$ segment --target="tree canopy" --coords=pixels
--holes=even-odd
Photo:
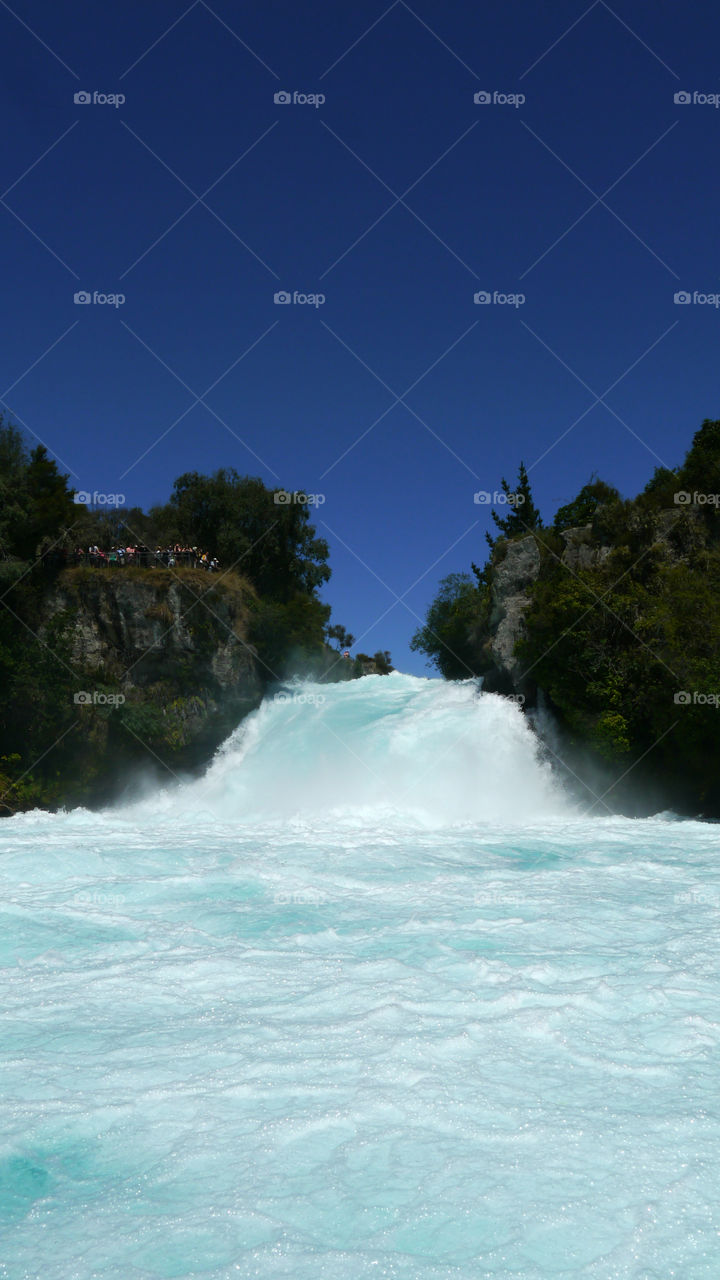
[[[5,557],[33,560],[38,554],[44,540],[62,537],[75,523],[77,510],[72,501],[72,490],[68,486],[68,477],[59,471],[57,465],[49,456],[45,446],[39,445],[29,451],[20,430],[0,418],[0,549]]]
[[[295,493],[291,502],[275,502],[276,490],[268,489],[260,479],[240,476],[234,469],[220,469],[211,477],[192,472],[184,474],[175,481],[168,506],[183,539],[189,539],[216,555],[225,567],[233,566],[251,578],[259,593],[287,601],[297,591],[312,595],[331,576],[328,564],[329,548],[325,539],[318,537],[310,521],[308,504],[298,500]]]
[[[566,529],[586,525],[592,521],[600,506],[618,501],[620,496],[616,488],[593,476],[589,482],[583,486],[575,499],[558,510],[553,525],[555,532],[561,532]]]
[[[441,580],[438,592],[428,611],[425,622],[415,633],[410,642],[411,650],[424,653],[446,679],[465,679],[480,672],[482,665],[478,655],[477,634],[487,597],[480,586],[476,585],[468,573],[452,573]]]
[[[508,514],[502,517],[492,508],[491,517],[501,536],[509,539],[526,534],[540,527],[542,523],[539,509],[535,505],[525,464],[521,461],[519,466],[517,482],[513,491],[504,477],[501,481],[501,489],[507,500]],[[487,541],[492,550],[498,540],[486,532]]]
[[[492,596],[510,538],[533,532],[540,552],[537,577],[527,585],[521,625],[516,629],[514,655],[546,696],[571,751],[618,776],[608,792],[622,792],[629,803],[639,778],[650,796],[655,785],[658,808],[672,805],[720,817],[720,789],[716,767],[720,736],[720,421],[704,420],[679,468],[657,467],[641,495],[624,500],[615,488],[594,476],[557,512],[552,528],[543,528],[531,499],[494,521],[503,538],[489,539],[492,553],[483,568],[472,565],[475,582],[466,574],[454,574],[442,580],[425,622],[411,642],[449,679],[492,670]],[[584,557],[567,557],[563,531],[582,526]],[[519,487],[527,478],[521,465]]]

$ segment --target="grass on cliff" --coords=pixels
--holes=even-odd
[[[124,566],[115,568],[80,565],[63,569],[58,581],[69,586],[91,583],[107,583],[119,581],[136,582],[148,584],[167,592],[172,584],[179,584],[193,588],[198,595],[210,592],[217,594],[244,594],[252,598],[256,596],[255,588],[248,579],[233,570],[212,574],[203,569],[180,566],[172,569],[163,567],[145,568]]]

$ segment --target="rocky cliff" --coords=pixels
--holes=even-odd
[[[239,578],[228,576],[217,583],[206,572],[181,569],[171,575],[162,571],[96,570],[81,568],[62,572],[45,598],[44,627],[63,616],[74,662],[116,681],[127,692],[179,676],[191,675],[195,689],[203,688],[218,697],[253,701],[258,694],[257,655],[247,640],[248,606],[253,590]]]
[[[491,664],[484,681],[485,688],[491,691],[520,693],[526,698],[534,696],[534,686],[524,676],[523,665],[515,655],[516,644],[523,634],[525,614],[530,603],[530,590],[540,571],[540,550],[535,538],[530,535],[522,539],[508,544],[502,559],[498,558],[493,567],[491,606],[489,621],[489,652]]]
[[[247,637],[252,587],[234,574],[215,581],[203,571],[181,569],[171,575],[161,570],[100,570],[79,568],[61,572],[43,599],[38,634],[42,642],[53,645],[65,671],[65,684],[71,686],[77,732],[68,735],[66,746],[77,758],[74,778],[68,785],[67,800],[100,801],[112,794],[130,765],[168,776],[201,766],[242,717],[260,703],[267,675]]]
[[[561,542],[557,551],[548,548],[550,544],[547,534],[527,536],[507,543],[500,543],[492,555],[491,606],[485,650],[490,662],[483,686],[490,691],[521,694],[528,705],[534,705],[537,698],[537,685],[525,663],[517,656],[517,647],[525,634],[525,618],[532,599],[532,589],[541,571],[541,553],[554,557],[570,576],[576,576],[582,571],[599,569],[606,565],[613,549],[594,533],[592,524],[563,530],[559,535]],[[699,540],[699,511],[682,508],[661,511],[654,518],[650,531],[645,530],[645,537],[655,548],[658,557],[668,564],[678,564]]]
[[[616,807],[629,814],[669,809],[719,819],[720,789],[715,762],[720,741],[718,653],[720,649],[720,556],[715,546],[714,514],[697,505],[653,510],[639,500],[599,512],[591,525],[545,530],[496,543],[484,578],[485,598],[478,638],[479,667],[487,690],[522,696],[536,723],[557,766],[564,769],[582,801],[604,812]]]
[[[32,574],[19,561],[0,561],[0,591],[7,605],[0,613],[0,815],[38,807],[99,806],[130,795],[139,783],[156,785],[203,771],[217,748],[248,713],[258,707],[266,691],[296,677],[334,683],[390,667],[384,654],[364,661],[345,658],[322,640],[323,619],[330,610],[311,594],[296,593],[287,600],[261,597],[247,580],[230,571],[216,577],[196,568],[83,567],[61,568],[43,563]]]

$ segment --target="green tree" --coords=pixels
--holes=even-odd
[[[682,488],[692,493],[696,491],[703,494],[720,494],[720,420],[705,419],[700,428],[695,434],[691,445],[679,473],[680,484],[677,488]]]
[[[675,496],[681,486],[678,473],[663,466],[664,467],[656,467],[651,478],[637,501],[643,506],[659,509],[674,506]]]
[[[506,497],[509,509],[508,516],[499,516],[493,508],[491,516],[502,537],[509,539],[529,533],[542,527],[541,515],[533,500],[531,488],[525,464],[521,460],[518,473],[518,480],[513,491],[504,477],[501,481],[502,491]],[[491,536],[488,531],[486,538],[491,550],[499,539]]]
[[[557,534],[567,529],[587,525],[591,523],[599,507],[617,502],[620,497],[619,492],[613,487],[593,476],[589,482],[584,486],[573,501],[559,509],[554,519],[553,528]]]
[[[242,477],[233,469],[222,469],[209,477],[195,472],[184,474],[175,481],[170,501],[182,538],[218,557],[223,568],[235,567],[250,578],[260,595],[290,601],[297,592],[313,595],[330,576],[328,542],[318,537],[310,521],[308,504],[297,500],[285,501],[286,492],[269,490],[259,478]]]
[[[469,575],[464,573],[452,573],[441,581],[438,593],[429,608],[424,625],[416,631],[410,642],[410,650],[422,652],[446,679],[463,679],[481,673],[483,665],[476,639],[489,606],[489,592],[476,586]]]
[[[75,506],[73,502],[73,491],[68,488],[68,476],[60,473],[55,462],[49,458],[46,447],[41,445],[32,450],[25,476],[25,489],[27,496],[27,519],[18,539],[19,554],[27,558],[36,555],[43,540],[56,540],[60,534],[68,535],[75,522]]]
[[[56,463],[49,458],[46,446],[38,445],[28,454],[22,434],[12,424],[5,424],[0,418],[0,547],[4,555],[32,561],[45,541],[55,540],[76,523],[77,510],[72,501],[72,490],[68,488],[68,477],[59,472]]]
[[[698,502],[703,522],[714,542],[720,539],[720,421],[706,419],[696,433],[679,473],[679,483],[676,487],[692,500]]]
[[[296,675],[311,677],[322,672],[325,655],[323,644],[323,634],[330,612],[330,606],[305,593],[296,592],[292,597],[284,599],[261,598],[253,605],[249,638],[257,651],[262,670],[262,678],[267,681],[280,680]]]
[[[622,499],[614,488],[592,477],[573,501],[559,510],[552,529],[535,538],[540,551],[540,572],[528,588],[529,604],[515,642],[515,657],[548,698],[574,763],[599,791],[598,778],[605,777],[610,806],[618,800],[631,811],[649,805],[720,817],[720,783],[716,764],[720,747],[720,524],[717,502],[694,500],[694,495],[720,496],[720,420],[703,422],[678,472],[660,466],[637,499]],[[448,677],[491,669],[493,585],[506,550],[500,538],[490,541],[493,552],[484,568],[472,564],[474,579],[462,574],[446,578],[423,626],[411,641]],[[495,521],[504,539],[526,534],[539,520],[528,490],[526,503]],[[584,544],[590,554],[568,564],[560,534],[571,526],[592,526]],[[677,502],[676,495],[684,490],[691,500]],[[519,490],[527,476],[521,467]]]
[[[391,655],[388,649],[383,651],[378,651],[373,655],[373,659],[377,667],[379,674],[388,675],[394,670],[391,660]]]
[[[340,624],[335,624],[326,628],[326,635],[329,640],[335,640],[340,649],[350,649],[355,642],[355,637]]]
[[[21,432],[11,424],[5,422],[0,414],[0,553],[7,557],[16,554],[14,542],[17,531],[21,526],[26,514],[23,504],[25,475],[27,468],[27,453]]]

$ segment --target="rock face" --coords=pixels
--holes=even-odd
[[[522,634],[525,613],[530,603],[529,590],[537,577],[540,567],[540,552],[534,535],[529,536],[508,544],[504,558],[494,567],[490,624],[491,638],[489,647],[492,660],[492,668],[485,676],[484,687],[492,691],[522,693],[525,697],[533,696],[534,690],[524,678],[521,664],[515,656],[515,646]]]
[[[492,607],[489,622],[490,637],[485,646],[490,665],[484,677],[484,687],[491,691],[522,694],[530,706],[536,702],[538,692],[530,673],[526,675],[514,649],[523,634],[525,616],[530,603],[530,590],[540,571],[540,549],[533,534],[504,545],[500,553],[502,559],[493,560],[492,589]],[[653,533],[658,549],[669,562],[681,560],[689,548],[699,545],[701,535],[699,510],[681,505],[678,509],[661,511],[654,520]],[[561,562],[572,575],[603,566],[613,549],[593,539],[592,526],[588,525],[565,529],[560,535],[565,543]]]
[[[488,649],[492,664],[484,679],[484,687],[491,691],[521,694],[529,705],[535,705],[538,690],[530,672],[526,673],[522,664],[515,655],[516,646],[523,634],[525,616],[530,603],[530,591],[540,571],[541,557],[537,539],[531,534],[506,545],[504,557],[493,565],[492,606],[489,623],[491,636]],[[602,565],[612,548],[592,542],[591,525],[567,529],[562,534],[565,545],[561,560],[571,574]]]
[[[105,798],[103,790],[113,772],[113,760],[158,762],[170,771],[201,766],[244,715],[260,704],[264,683],[260,664],[247,636],[251,589],[239,579],[217,582],[201,571],[185,570],[173,575],[162,570],[80,569],[62,572],[45,598],[39,636],[60,629],[66,646],[67,664],[77,676],[77,691],[94,697],[100,689],[103,709],[118,699],[119,708],[101,717],[95,705],[81,704],[78,711],[82,736],[92,743],[92,782],[87,799]],[[89,777],[90,768],[82,767],[83,777]]]
[[[159,569],[142,578],[132,570],[94,571],[84,575],[82,570],[61,575],[46,601],[46,623],[62,614],[69,622],[68,633],[73,661],[92,670],[101,670],[118,679],[123,688],[144,687],[177,672],[178,667],[197,666],[198,685],[212,687],[217,694],[256,693],[260,687],[253,648],[246,642],[247,603],[241,592],[213,588],[212,578],[168,578]]]
[[[330,683],[359,678],[365,668],[321,641],[322,612],[309,611],[312,623],[304,637],[291,610],[271,598],[260,598],[251,584],[234,572],[213,576],[200,569],[42,565],[22,599],[27,618],[15,615],[30,637],[26,650],[5,627],[1,655],[13,698],[5,698],[1,727],[9,744],[0,755],[0,814],[38,807],[95,807],[135,797],[139,789],[171,784],[205,769],[218,747],[276,684],[296,677]],[[383,670],[379,661],[368,659],[373,669]],[[259,653],[250,641],[256,635]]]
[[[563,563],[570,571],[575,573],[580,570],[596,568],[604,562],[611,553],[611,548],[592,542],[592,532],[591,525],[566,529],[561,535],[565,543],[565,549],[561,558]]]

